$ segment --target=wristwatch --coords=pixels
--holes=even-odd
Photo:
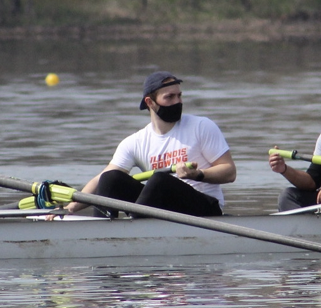
[[[204,172],[203,174],[202,170],[199,169],[198,171],[199,171],[198,175],[196,176],[195,181],[202,181],[204,178]]]

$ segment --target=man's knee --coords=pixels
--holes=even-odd
[[[297,199],[298,189],[294,187],[288,187],[281,192],[278,198],[278,203],[279,211],[281,212],[299,208],[301,207]]]
[[[163,206],[163,203],[167,203],[166,198],[172,193],[168,191],[173,188],[172,181],[172,176],[166,173],[156,172],[152,176],[147,182],[136,201],[136,203],[157,207]]]
[[[128,176],[127,174],[119,170],[109,170],[111,171],[107,171],[103,173],[102,173],[99,179],[99,183],[107,184],[105,183],[111,183],[118,180],[122,179],[127,176]]]
[[[125,180],[124,179],[129,176],[125,173],[119,170],[110,170],[102,173],[99,179],[97,190],[97,194],[102,196],[119,199],[123,199],[124,189],[123,190]],[[111,209],[106,207],[96,207],[94,210],[94,216],[99,217],[109,216],[112,218],[117,218],[119,211],[115,209]],[[106,214],[108,210],[109,214]]]

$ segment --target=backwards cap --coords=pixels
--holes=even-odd
[[[183,80],[178,79],[169,72],[165,71],[158,71],[153,73],[147,77],[144,83],[143,92],[143,98],[140,104],[140,110],[148,109],[147,108],[147,106],[145,102],[145,98],[148,94],[152,93],[161,88],[162,88],[176,84],[180,84]],[[163,84],[164,80],[169,79],[169,78],[174,80],[169,82],[164,83]]]

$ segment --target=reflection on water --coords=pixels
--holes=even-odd
[[[275,254],[277,255],[235,256],[200,256],[172,258],[124,258],[94,259],[61,261],[28,261],[23,268],[18,262],[12,261],[1,265],[0,276],[1,289],[0,294],[2,307],[169,307],[297,307],[301,305],[320,307],[320,262],[317,254],[302,254],[292,255]]]

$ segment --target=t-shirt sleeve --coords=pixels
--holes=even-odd
[[[308,169],[307,168],[307,173],[311,176],[315,183],[317,188],[319,188],[321,185],[321,165],[316,165],[318,164],[311,163]],[[316,142],[315,149],[313,154],[316,155],[321,155],[321,134],[320,134]]]
[[[214,122],[207,118],[203,119],[200,129],[200,133],[202,153],[207,160],[212,163],[220,157],[230,149],[219,127]]]
[[[135,166],[134,151],[133,147],[134,143],[133,140],[136,136],[132,135],[126,138],[120,142],[116,150],[110,163],[128,171],[129,171]]]
[[[317,189],[318,188],[321,186],[321,165],[316,165],[318,164],[311,163],[309,167],[306,172],[311,176],[315,183]]]

